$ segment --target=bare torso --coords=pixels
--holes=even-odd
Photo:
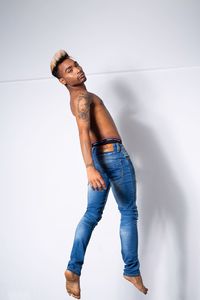
[[[108,110],[101,99],[96,95],[92,93],[88,92],[87,91],[87,95],[90,101],[90,132],[89,132],[91,143],[101,140],[105,138],[121,138],[113,119]],[[70,105],[72,113],[74,116],[74,110],[75,100],[72,98],[70,102]]]

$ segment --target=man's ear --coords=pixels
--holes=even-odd
[[[59,78],[59,80],[62,84],[66,85],[66,80],[63,78]]]

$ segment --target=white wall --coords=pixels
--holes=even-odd
[[[105,2],[95,1],[74,2],[59,1],[2,3],[1,15],[0,98],[0,133],[1,137],[0,196],[1,201],[0,218],[1,255],[0,300],[68,299],[63,272],[68,262],[76,225],[86,208],[87,178],[79,143],[76,122],[70,111],[68,92],[49,73],[49,62],[55,51],[63,47],[81,63],[87,75],[87,88],[101,97],[112,115],[134,164],[137,178],[137,197],[139,213],[138,227],[139,233],[139,255],[144,283],[149,289],[148,300],[183,300],[198,299],[200,295],[198,283],[200,264],[199,257],[200,245],[198,237],[199,217],[199,159],[200,145],[198,136],[199,120],[200,73],[198,1],[113,1]],[[123,265],[120,252],[119,230],[119,214],[111,191],[103,218],[95,229],[87,251],[81,279],[82,299],[137,299],[143,299],[143,295],[122,278]]]

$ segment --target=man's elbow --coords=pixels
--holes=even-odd
[[[87,129],[81,129],[83,130],[79,130],[79,135],[80,139],[84,139],[85,140],[86,139],[90,139],[89,130]]]
[[[89,133],[89,131],[81,131],[83,132],[79,133],[79,138],[81,146],[81,148],[85,149],[89,146],[91,146],[91,141]]]

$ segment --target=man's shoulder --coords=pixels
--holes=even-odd
[[[92,102],[95,106],[97,103],[97,105],[101,104],[99,105],[104,105],[104,103],[102,99],[97,95],[93,93],[91,93]]]
[[[74,104],[72,105],[79,103],[81,101],[87,102],[86,101],[90,103],[92,100],[92,93],[91,93],[87,91],[83,91],[79,93],[78,93],[73,97],[70,99],[70,103]]]
[[[92,97],[91,93],[87,91],[82,91],[84,92],[76,93],[78,94],[71,98],[70,99],[70,107],[73,115],[76,117],[78,111],[84,107],[89,107],[92,103],[93,100]]]
[[[73,115],[76,116],[75,109],[76,109],[81,106],[85,105],[95,107],[93,106],[100,105],[104,105],[104,103],[102,99],[97,95],[94,93],[86,91],[85,91],[78,93],[76,96],[70,99],[70,104],[71,110]]]

